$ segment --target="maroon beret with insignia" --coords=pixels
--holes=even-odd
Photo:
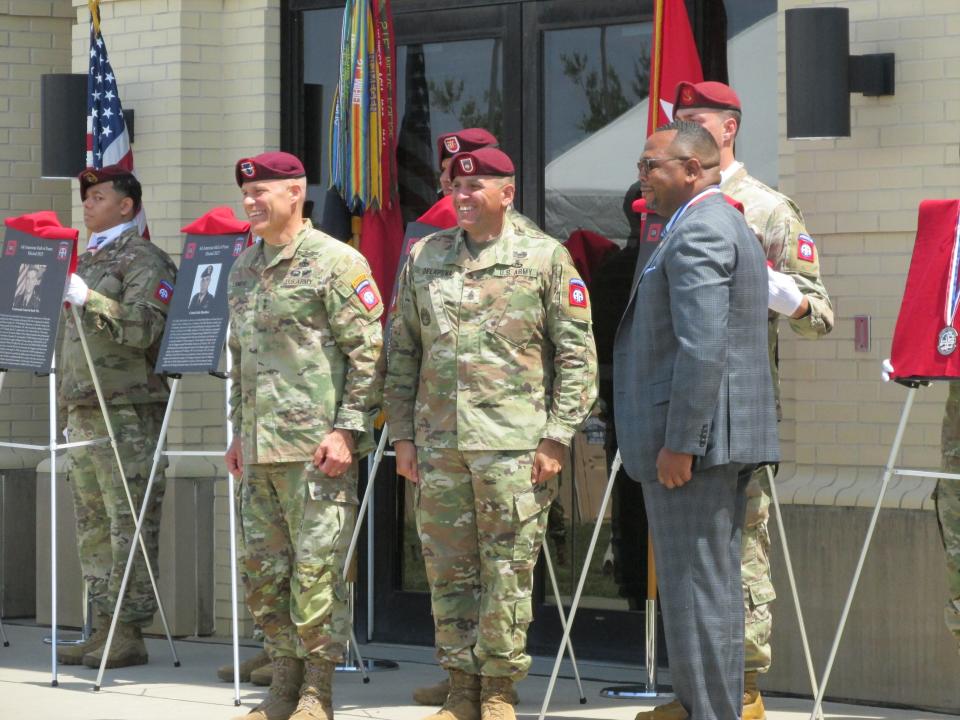
[[[254,157],[242,158],[236,163],[235,174],[238,186],[242,186],[245,182],[300,178],[306,175],[302,162],[295,156],[289,153],[276,151],[263,153]]]
[[[506,177],[515,175],[514,163],[504,152],[496,148],[487,147],[471,152],[461,152],[454,157],[450,167],[450,175],[451,181],[458,176],[485,176]]]
[[[674,106],[674,118],[678,109],[691,107],[741,110],[741,104],[738,96],[728,85],[714,81],[706,81],[698,83],[693,83],[682,81],[676,86]]]
[[[495,147],[499,144],[497,138],[488,131],[482,128],[468,128],[454,132],[440,135],[437,139],[438,157],[441,167],[444,160],[462,152],[468,152],[487,147]]]
[[[81,199],[85,200],[88,188],[100,183],[113,180],[122,177],[133,177],[133,173],[129,170],[118,165],[112,165],[99,168],[95,168],[89,167],[83,170],[78,176],[80,183],[80,189]]]

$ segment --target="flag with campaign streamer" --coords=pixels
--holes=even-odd
[[[341,38],[340,77],[333,106],[330,127],[331,185],[337,189],[352,212],[383,209],[395,198],[397,184],[395,98],[395,41],[390,0],[346,0]]]
[[[88,6],[91,14],[89,60],[87,87],[86,167],[100,168],[117,164],[133,173],[134,168],[133,157],[128,130],[125,123],[116,80],[101,32],[99,5],[100,0],[88,0]],[[136,218],[140,234],[149,238],[145,214],[141,205]]]
[[[695,83],[703,81],[702,66],[686,9],[684,0],[655,0],[654,12],[653,47],[651,62],[647,135],[652,134],[656,128],[671,121],[673,117],[674,90],[679,82],[684,81]]]

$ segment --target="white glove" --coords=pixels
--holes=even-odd
[[[796,312],[803,302],[803,295],[800,291],[793,277],[776,271],[768,266],[768,307],[775,312],[790,317]]]
[[[895,372],[892,364],[889,358],[882,360],[881,371],[881,376],[884,382],[889,382],[891,379],[891,375]]]
[[[75,274],[71,274],[64,298],[64,302],[68,302],[78,307],[84,307],[89,292],[87,284],[81,277]]]

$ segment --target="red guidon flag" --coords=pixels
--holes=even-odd
[[[674,92],[678,83],[682,81],[697,83],[703,80],[700,59],[683,0],[655,0],[653,43],[651,61],[647,136],[653,133],[656,128],[672,121]]]
[[[925,200],[920,205],[916,238],[902,302],[894,332],[891,350],[892,379],[960,379],[960,319],[956,310],[960,304],[960,200],[949,200]]]

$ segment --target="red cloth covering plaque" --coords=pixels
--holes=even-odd
[[[960,347],[953,343],[954,349],[949,353],[950,341],[943,342],[940,336],[953,334],[945,328],[960,328],[960,317],[954,315],[950,323],[947,299],[953,274],[955,293],[960,293],[960,273],[951,272],[951,266],[960,259],[960,248],[955,251],[958,240],[958,217],[960,213],[960,200],[927,200],[920,203],[917,233],[903,298],[894,333],[891,351],[891,363],[894,369],[891,378],[897,380],[920,379],[960,379]]]

